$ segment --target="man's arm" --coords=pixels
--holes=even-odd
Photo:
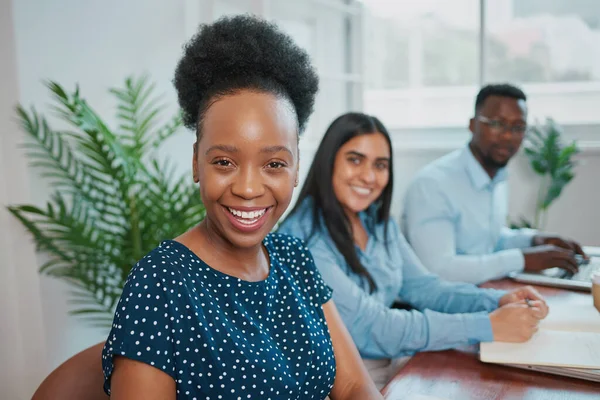
[[[530,247],[533,245],[533,239],[538,232],[537,230],[524,228],[522,229],[512,229],[508,227],[503,227],[501,231],[501,235],[496,250],[518,249],[522,249]]]
[[[457,217],[444,194],[437,188],[436,183],[423,180],[419,182],[414,182],[409,189],[405,198],[404,221],[407,238],[419,258],[427,269],[447,280],[467,282],[477,284],[493,279],[501,278],[511,272],[524,269],[524,256],[520,249],[503,250],[492,254],[480,255],[461,255],[456,253],[456,240],[455,221]]]
[[[491,289],[483,289],[469,283],[457,282],[449,282],[426,270],[403,236],[396,229],[392,222],[390,231],[396,235],[394,242],[394,251],[398,252],[393,254],[394,258],[402,259],[403,283],[399,294],[400,298],[418,309],[428,309],[445,313],[470,313],[482,311],[493,311],[498,308],[500,300],[505,297],[506,291]]]

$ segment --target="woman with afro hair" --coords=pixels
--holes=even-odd
[[[102,352],[105,391],[114,399],[315,399],[372,399],[381,397],[368,375],[331,299],[331,291],[323,282],[309,251],[299,239],[270,232],[289,204],[298,181],[298,138],[311,114],[318,85],[318,79],[307,54],[274,25],[250,16],[224,18],[203,27],[188,43],[176,69],[174,81],[186,126],[196,132],[192,161],[193,175],[206,209],[206,217],[196,227],[172,240],[166,240],[136,264],[130,273],[116,311],[113,325]]]

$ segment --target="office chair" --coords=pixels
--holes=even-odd
[[[70,358],[48,375],[38,388],[32,398],[32,400],[107,400],[110,398],[103,392],[103,374],[101,362],[101,355],[104,342],[103,342],[84,350]]]

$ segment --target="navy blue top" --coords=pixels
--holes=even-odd
[[[270,259],[270,275],[263,281],[249,282],[222,273],[208,266],[183,244],[173,241],[165,241],[136,264],[129,275],[116,310],[113,326],[103,350],[102,359],[106,392],[110,395],[110,379],[113,368],[113,355],[119,355],[151,365],[170,375],[176,381],[177,399],[324,399],[330,392],[336,373],[333,349],[322,307],[331,297],[331,289],[324,284],[310,253],[301,240],[286,235],[270,234],[263,240]]]

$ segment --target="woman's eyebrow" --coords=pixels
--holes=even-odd
[[[240,151],[237,147],[229,145],[215,145],[210,147],[209,147],[205,153],[205,155],[208,155],[211,151],[218,150],[229,153],[236,153]]]
[[[350,150],[346,152],[346,155],[354,155],[361,158],[366,158],[366,155],[361,153],[354,150]]]
[[[289,153],[292,157],[293,155],[292,151],[288,148],[289,147],[279,145],[274,145],[276,146],[270,146],[264,147],[259,151],[262,153],[270,153],[268,154],[276,153],[282,151]]]

